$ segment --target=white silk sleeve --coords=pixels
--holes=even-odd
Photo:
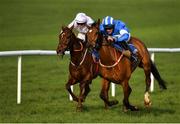
[[[119,33],[121,34],[119,35],[128,34],[129,34],[129,32],[123,29],[122,30],[121,29]]]
[[[86,15],[87,19],[87,25],[90,26],[94,23],[94,21],[91,17],[87,16]]]
[[[70,27],[74,26],[75,21],[73,20],[68,26],[68,28],[72,28]]]

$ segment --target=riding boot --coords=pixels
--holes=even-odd
[[[95,61],[98,62],[99,60],[99,54],[97,50],[95,49],[92,50],[92,55],[94,59],[95,57]]]
[[[136,54],[134,54],[132,50],[127,43],[128,42],[122,41],[124,42],[120,42],[120,44],[124,49],[126,51],[123,51],[123,55],[124,55],[129,58],[131,62],[136,63],[137,63],[137,58]]]
[[[97,43],[96,45],[92,50],[92,55],[95,59],[96,62],[98,62],[100,57],[98,50],[100,49],[100,47]]]

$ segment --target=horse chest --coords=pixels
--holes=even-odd
[[[110,68],[100,67],[99,72],[100,70],[100,75],[105,78],[115,83],[119,83],[123,81],[125,78],[129,77],[129,73],[126,72],[129,72],[125,69],[121,69],[117,66],[118,67]]]

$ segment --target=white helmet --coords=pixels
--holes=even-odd
[[[77,14],[75,19],[77,23],[86,23],[87,21],[86,14],[84,13],[79,13]]]

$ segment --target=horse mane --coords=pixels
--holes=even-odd
[[[100,49],[102,47],[103,39],[104,39],[102,34],[99,29],[99,25],[98,27],[96,26],[100,24],[97,22],[99,21],[95,21],[91,26],[92,27],[96,27],[98,30],[99,34],[98,32],[98,38],[96,42],[96,43],[98,47],[97,49]]]
[[[94,23],[90,26],[94,27],[99,28],[100,23],[100,19],[96,20],[98,21],[94,21]]]

